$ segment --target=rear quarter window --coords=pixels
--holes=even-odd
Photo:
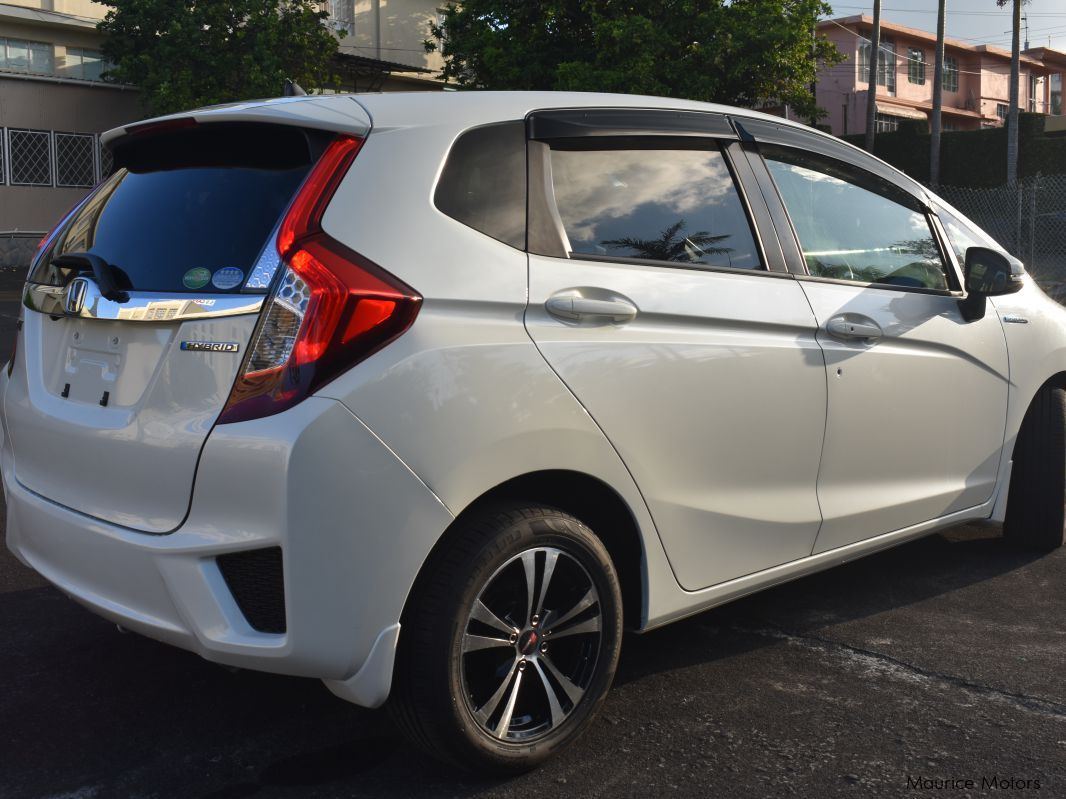
[[[526,242],[526,156],[525,129],[523,121],[514,121],[475,128],[465,132],[456,139],[447,157],[434,197],[435,206],[446,215],[482,233],[518,249],[524,249]]]

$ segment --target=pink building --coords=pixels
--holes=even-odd
[[[988,45],[975,45],[946,39],[942,100],[942,124],[944,130],[966,130],[1002,125],[1009,109],[1010,51]],[[927,119],[932,106],[936,35],[882,20],[880,57],[876,93],[878,131],[895,130],[904,119]],[[872,17],[859,15],[820,22],[817,31],[830,39],[847,59],[818,73],[817,104],[828,112],[827,122],[835,136],[865,132],[870,44]],[[1066,53],[1046,48],[1032,48],[1022,52],[1020,66],[1019,109],[1053,115],[1063,115],[1063,76],[1066,71]]]

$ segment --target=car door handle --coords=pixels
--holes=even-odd
[[[882,330],[877,324],[871,321],[863,322],[850,320],[844,317],[834,317],[827,322],[826,329],[832,335],[840,338],[872,340],[882,337]]]
[[[638,310],[636,306],[627,300],[619,298],[611,299],[593,299],[571,294],[563,294],[550,297],[545,304],[548,313],[558,318],[569,321],[604,320],[620,323],[628,322],[636,317]]]

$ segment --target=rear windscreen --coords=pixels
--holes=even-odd
[[[116,163],[121,166],[63,226],[36,264],[29,278],[32,282],[63,286],[79,268],[53,266],[52,260],[67,253],[86,252],[99,256],[110,266],[118,289],[169,292],[239,292],[282,214],[311,166],[314,145],[301,130],[258,126],[204,127],[157,136],[115,150]]]

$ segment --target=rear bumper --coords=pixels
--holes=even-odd
[[[333,400],[310,398],[289,411],[267,419],[216,427],[201,455],[190,512],[182,526],[170,535],[152,535],[118,527],[64,508],[21,486],[15,478],[10,440],[5,437],[0,462],[8,510],[7,544],[17,557],[81,604],[127,628],[227,665],[324,679],[333,691],[356,703],[375,707],[387,698],[402,606],[426,554],[453,518],[427,487],[345,407]],[[242,614],[215,560],[219,555],[266,547],[282,548],[286,627],[280,635],[256,632]]]

